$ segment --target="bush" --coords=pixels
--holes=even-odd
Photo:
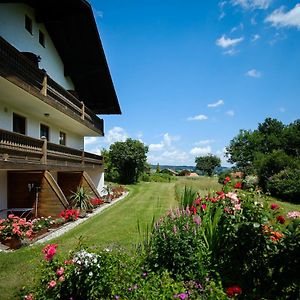
[[[150,181],[155,182],[170,182],[172,180],[176,180],[176,177],[172,176],[168,174],[159,173],[155,173],[150,175]]]
[[[300,204],[300,169],[285,169],[271,177],[267,183],[267,188],[270,192],[271,194],[284,200]]]

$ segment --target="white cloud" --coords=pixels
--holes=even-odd
[[[248,71],[244,74],[247,76],[255,78],[260,78],[262,76],[261,72],[255,69],[252,69]]]
[[[221,99],[217,101],[218,102],[212,103],[207,105],[208,108],[215,108],[219,106],[224,104],[224,100]]]
[[[166,133],[163,135],[163,139],[160,143],[156,144],[150,144],[149,147],[149,151],[161,151],[166,148],[170,148],[172,146],[172,142],[175,141],[177,141],[181,138],[178,136],[172,136],[168,134],[170,133]]]
[[[205,115],[201,114],[193,117],[188,117],[187,120],[190,121],[199,121],[206,120],[209,118]]]
[[[228,38],[227,39],[225,35],[222,35],[221,38],[217,39],[216,41],[216,45],[221,47],[224,48],[233,47],[235,46],[244,40],[244,38],[242,37],[234,39]]]
[[[219,9],[220,9],[220,13],[219,20],[223,19],[226,15],[225,11],[224,13],[224,8],[227,3],[227,1],[222,1],[218,3]]]
[[[91,145],[97,143],[98,143],[100,138],[98,137],[85,137],[84,140],[84,144],[87,145]]]
[[[257,34],[253,35],[253,36],[251,40],[251,42],[254,42],[260,39],[262,37],[258,34]]]
[[[156,164],[159,163],[162,165],[170,164],[171,165],[177,165],[194,164],[192,158],[184,151],[182,151],[178,149],[175,149],[171,150],[167,150],[162,153],[159,155],[148,154],[148,162],[152,164]]]
[[[249,9],[268,9],[268,8],[271,4],[273,0],[232,0],[231,2],[234,6],[238,5],[248,10]]]
[[[103,12],[103,11],[95,9],[93,10],[95,17],[103,18],[104,13]]]
[[[239,51],[233,48],[232,48],[228,50],[223,52],[224,55],[228,55],[233,56],[238,53],[239,53]]]
[[[234,110],[228,110],[226,113],[228,116],[233,117],[235,114]]]
[[[232,33],[239,30],[243,30],[244,29],[244,25],[245,24],[241,23],[237,26],[232,28],[230,32]]]
[[[209,146],[203,147],[195,147],[190,150],[190,154],[192,155],[199,156],[199,155],[201,156],[209,154],[212,151],[211,146],[207,145]]]
[[[265,22],[269,22],[273,25],[271,26],[280,27],[296,27],[299,31],[300,29],[300,3],[297,3],[294,8],[286,12],[285,11],[284,7],[281,7],[269,15],[265,20]]]
[[[195,145],[207,145],[215,142],[216,141],[212,139],[208,139],[206,140],[202,140],[195,143]]]
[[[231,167],[232,166],[231,164],[227,162],[227,157],[225,155],[226,152],[226,148],[224,147],[223,149],[219,150],[216,151],[216,155],[220,157],[221,161],[221,166]]]
[[[129,137],[125,130],[123,128],[119,127],[112,127],[114,128],[110,129],[106,135],[105,139],[105,143],[109,144],[109,145],[116,142],[120,141],[123,142]]]

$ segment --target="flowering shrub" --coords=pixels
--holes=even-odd
[[[31,238],[33,231],[33,226],[32,222],[28,221],[24,218],[21,218],[12,214],[10,214],[7,219],[0,219],[0,239],[3,240],[8,240],[13,238],[13,237],[21,239],[27,237],[27,238]]]
[[[35,232],[37,232],[41,230],[46,228],[50,228],[55,222],[51,216],[46,217],[36,218],[31,221],[32,225],[32,230]]]
[[[101,205],[105,203],[106,202],[102,199],[96,198],[91,199],[90,201],[94,208],[95,207],[99,206]]]
[[[76,209],[69,209],[62,211],[59,215],[59,217],[64,219],[67,223],[69,221],[73,221],[77,220],[79,215],[79,211]]]

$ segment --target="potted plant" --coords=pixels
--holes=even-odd
[[[75,208],[79,210],[79,215],[80,217],[84,217],[86,215],[86,211],[93,208],[93,207],[90,201],[91,196],[90,195],[84,187],[80,186],[78,186],[76,192],[73,192],[73,193],[72,197],[71,195],[72,207]]]
[[[26,221],[26,219],[10,214],[7,219],[0,219],[0,239],[2,243],[6,245],[10,248],[12,249],[16,249],[20,248],[22,244],[22,240],[25,238],[31,238],[33,231],[32,229],[33,225],[30,221]]]

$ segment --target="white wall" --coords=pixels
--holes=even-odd
[[[94,184],[100,194],[102,194],[102,192],[104,185],[104,176],[103,167],[98,168],[95,170],[90,170],[86,171],[90,177]]]
[[[41,57],[39,67],[46,70],[48,74],[52,78],[65,88],[71,90],[75,88],[70,78],[64,76],[64,65],[44,25],[45,24],[35,22],[35,12],[33,8],[24,4],[6,4],[0,3],[0,35],[20,51],[25,52],[31,52]],[[25,28],[25,14],[31,18],[33,23],[32,36]],[[39,42],[39,29],[45,34],[45,49]]]
[[[0,171],[0,209],[6,209],[7,207],[7,171],[1,170]],[[0,213],[0,218],[6,218],[6,213]]]
[[[13,129],[13,113],[18,114],[26,118],[26,135],[35,138],[40,139],[40,125],[41,123],[48,126],[50,129],[50,142],[54,143],[59,144],[59,132],[62,131],[66,133],[66,146],[69,147],[81,150],[84,149],[84,138],[80,135],[75,132],[72,132],[60,127],[59,126],[48,121],[47,118],[40,120],[28,114],[24,114],[20,109],[9,106],[1,102],[1,94],[0,97],[0,128],[5,130],[12,131]]]

